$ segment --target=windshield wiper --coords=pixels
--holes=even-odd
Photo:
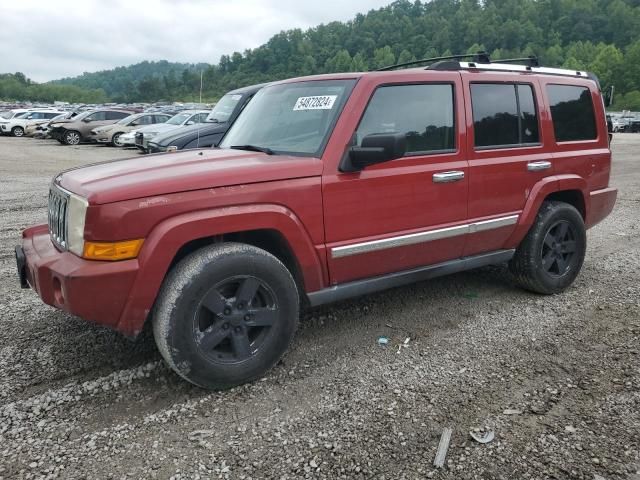
[[[274,155],[274,151],[267,147],[263,147],[254,145],[246,144],[248,145],[234,145],[229,147],[229,148],[233,149],[253,151],[260,152],[264,153],[268,155]]]

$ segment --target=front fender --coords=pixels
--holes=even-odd
[[[531,190],[524,208],[519,218],[518,224],[506,244],[504,248],[515,248],[520,244],[535,221],[538,212],[543,202],[548,195],[557,192],[571,190],[576,190],[581,192],[586,212],[588,212],[590,207],[589,202],[590,198],[586,181],[578,175],[566,174],[546,177],[537,182]]]
[[[253,205],[224,207],[187,213],[168,218],[157,225],[146,238],[138,259],[140,267],[129,298],[119,321],[118,329],[131,332],[139,333],[152,307],[158,292],[173,260],[181,247],[193,240],[231,233],[262,229],[277,230],[287,241],[298,261],[307,291],[319,290],[324,287],[325,269],[321,266],[327,262],[320,258],[303,224],[292,211],[280,205],[268,204]]]

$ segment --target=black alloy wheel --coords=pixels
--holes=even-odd
[[[567,220],[560,220],[552,225],[548,230],[544,238],[541,255],[543,267],[548,274],[553,277],[559,277],[564,275],[571,269],[576,251],[576,233],[574,228]]]
[[[268,285],[256,277],[245,275],[226,279],[214,286],[202,299],[194,317],[194,338],[199,349],[211,362],[226,364],[240,363],[255,355],[263,344],[278,316],[278,304],[274,293]]]

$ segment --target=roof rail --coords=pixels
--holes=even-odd
[[[480,65],[472,62],[459,62],[459,69],[468,70],[502,71],[511,72],[524,72],[544,74],[550,75],[565,76],[583,78],[588,78],[597,81],[597,78],[592,74],[586,71],[581,71],[555,68],[541,67],[537,67],[525,65],[516,65],[505,63],[499,61],[494,63]]]
[[[429,58],[387,66],[379,69],[376,71],[387,71],[420,64],[432,63],[425,68],[431,70],[476,70],[537,73],[551,75],[565,76],[592,79],[599,87],[599,79],[591,72],[556,68],[540,67],[538,57],[534,55],[520,58],[503,59],[492,61],[488,53],[484,51],[480,51],[474,54],[467,54],[446,56]],[[470,61],[459,61],[464,59],[470,59]],[[519,63],[524,63],[524,65],[516,65]]]
[[[488,53],[484,51],[480,51],[473,54],[466,54],[445,56],[428,58],[407,62],[387,66],[377,69],[377,71],[386,71],[393,70],[409,66],[422,64],[425,63],[436,62],[446,60],[459,60],[467,58],[471,58],[476,63],[490,63],[490,58]]]

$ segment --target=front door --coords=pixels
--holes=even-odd
[[[323,197],[325,217],[325,231],[330,283],[334,285],[358,279],[396,272],[457,258],[462,255],[466,231],[468,183],[465,149],[461,133],[464,115],[461,98],[461,83],[459,74],[450,73],[437,83],[371,85],[367,108],[361,118],[351,128],[354,144],[360,145],[365,136],[376,133],[404,133],[407,137],[407,154],[402,158],[367,167],[361,171],[325,173],[323,177]]]

